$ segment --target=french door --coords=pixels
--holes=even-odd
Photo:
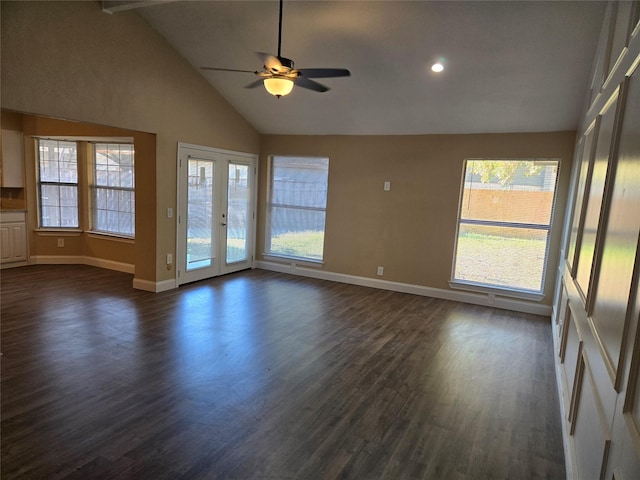
[[[255,229],[255,188],[256,156],[199,146],[179,143],[178,148],[178,164],[177,257],[176,261],[178,285],[249,268],[253,264]]]

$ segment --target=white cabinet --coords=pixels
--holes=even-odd
[[[1,186],[8,188],[24,188],[23,156],[23,136],[22,132],[18,131],[2,129],[1,133],[2,137],[1,178]]]
[[[25,262],[27,259],[27,245],[25,216],[24,212],[3,212],[0,217],[0,263],[3,264],[17,262]]]

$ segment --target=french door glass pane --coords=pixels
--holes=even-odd
[[[214,217],[213,213],[214,185],[213,181],[214,173],[214,165],[212,161],[189,158],[188,163],[188,185],[187,194],[188,198],[187,231],[187,259],[186,270],[192,270],[212,266],[215,256],[215,245],[212,233]]]
[[[227,264],[244,261],[246,261],[248,253],[247,246],[247,234],[249,222],[250,204],[250,192],[248,183],[249,175],[249,166],[240,164],[229,163],[228,176],[227,209],[227,231],[226,260]]]

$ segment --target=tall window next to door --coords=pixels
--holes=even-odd
[[[328,177],[329,158],[273,156],[270,161],[266,254],[318,262],[323,260],[325,218]]]
[[[518,159],[514,160],[483,160],[465,160],[459,213],[455,257],[451,284],[496,288],[527,294],[542,295],[554,207],[559,160]]]
[[[79,228],[78,201],[78,177],[77,144],[73,142],[45,139],[38,139],[38,180],[39,228]]]
[[[133,237],[135,232],[134,152],[134,146],[130,144],[104,143],[94,143],[94,192],[92,214],[92,229],[96,231],[129,237]]]

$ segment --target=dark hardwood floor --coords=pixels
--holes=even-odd
[[[1,473],[3,479],[478,479],[564,478],[564,462],[550,323],[546,318],[386,291],[255,270],[204,281],[157,295],[132,289],[132,275],[84,266],[32,266],[1,271]]]

